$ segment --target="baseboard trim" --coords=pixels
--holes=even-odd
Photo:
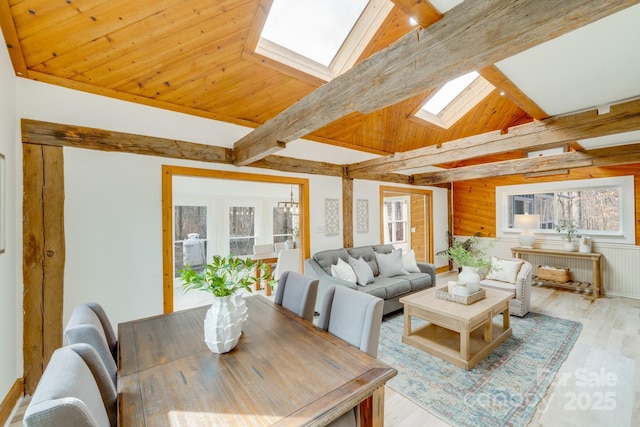
[[[5,425],[12,413],[19,400],[23,396],[24,390],[24,379],[19,377],[13,385],[5,397],[0,405],[0,425]]]
[[[438,274],[445,273],[451,271],[448,265],[444,266],[436,268],[436,274]]]

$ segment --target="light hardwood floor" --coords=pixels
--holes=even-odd
[[[536,411],[529,426],[562,427],[566,426],[597,427],[609,426],[622,427],[640,425],[640,364],[637,370],[635,364],[640,362],[640,300],[606,296],[594,302],[585,299],[582,294],[548,287],[533,286],[531,311],[557,317],[579,321],[584,325],[579,338]],[[387,387],[385,391],[385,427],[449,426],[414,403]],[[8,427],[22,426],[22,415],[26,406],[24,401]],[[451,278],[450,274],[438,275],[438,283],[443,284]],[[460,410],[465,410],[462,401]]]

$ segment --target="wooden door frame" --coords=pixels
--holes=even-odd
[[[173,289],[174,285],[173,270],[174,257],[173,242],[173,177],[177,176],[233,180],[292,185],[298,186],[299,191],[300,215],[300,232],[301,262],[310,256],[309,240],[310,236],[309,223],[309,180],[305,178],[298,178],[275,175],[266,175],[177,166],[162,165],[162,227],[163,279],[163,296],[164,314],[173,312]]]
[[[381,244],[384,243],[384,225],[383,221],[384,215],[384,196],[385,192],[399,193],[409,195],[422,195],[428,198],[429,201],[427,211],[430,220],[425,224],[425,228],[428,232],[428,243],[429,259],[425,261],[432,264],[435,260],[433,237],[433,191],[424,189],[400,187],[386,186],[381,185],[379,189],[380,223],[380,240]]]

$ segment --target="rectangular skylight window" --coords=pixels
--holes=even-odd
[[[424,110],[434,115],[438,115],[458,96],[480,75],[474,71],[461,76],[447,83],[429,99],[427,103],[421,108]]]
[[[328,67],[330,66],[337,53],[367,5],[368,0],[273,0],[261,37]]]

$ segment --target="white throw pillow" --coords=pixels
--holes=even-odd
[[[518,274],[523,263],[523,260],[509,260],[491,257],[492,270],[487,274],[487,279],[495,280],[510,283],[515,283]]]
[[[402,255],[402,260],[404,269],[409,273],[419,273],[420,271],[415,258],[415,253],[413,249],[411,249]]]
[[[339,257],[337,264],[331,265],[331,270],[332,276],[337,277],[343,280],[348,281],[352,283],[357,283],[357,278],[356,274],[354,270],[350,265],[340,258]]]
[[[357,259],[350,257],[349,262],[350,265],[353,269],[357,277],[356,283],[361,286],[365,286],[369,284],[374,282],[374,277],[373,272],[371,268],[365,260],[361,256]]]
[[[402,251],[399,249],[387,254],[375,253],[380,273],[379,275],[383,277],[392,277],[407,274],[407,272],[403,266],[402,255]]]

